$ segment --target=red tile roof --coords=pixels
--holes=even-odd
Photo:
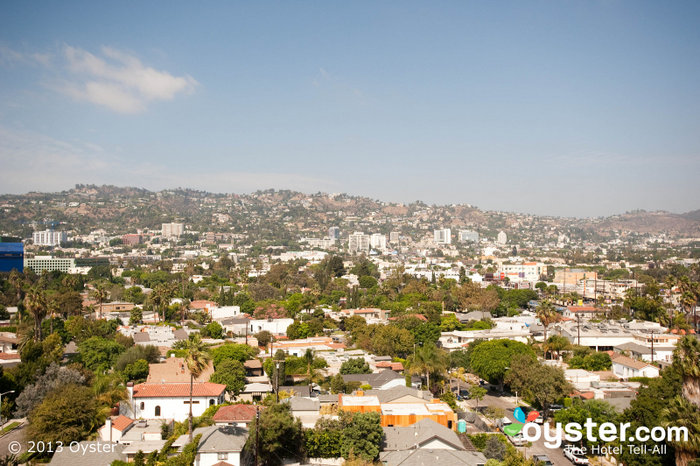
[[[118,415],[112,422],[112,427],[117,430],[121,432],[122,432],[132,424],[135,421],[123,415]]]
[[[143,383],[134,386],[134,398],[172,397],[189,397],[190,393],[190,383]],[[194,384],[192,393],[194,397],[218,397],[225,391],[226,385],[207,382]]]
[[[19,353],[6,353],[0,352],[0,359],[5,360],[20,360],[21,358]]]
[[[400,362],[395,362],[383,361],[376,364],[377,369],[378,368],[388,368],[395,371],[400,371],[404,370],[403,364]]]
[[[256,405],[240,404],[235,404],[233,405],[223,406],[217,411],[213,417],[214,422],[250,422],[256,415]]]
[[[568,309],[571,312],[596,312],[601,311],[597,308],[592,306],[569,306]]]
[[[217,303],[213,302],[214,301],[202,300],[195,300],[191,302],[189,307],[193,310],[204,309],[211,307],[217,307]]]

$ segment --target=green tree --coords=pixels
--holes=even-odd
[[[546,300],[542,300],[538,305],[535,310],[537,318],[539,319],[544,328],[544,341],[547,341],[547,330],[548,326],[558,321],[561,317],[552,303]]]
[[[340,374],[367,374],[373,372],[370,368],[368,363],[362,358],[352,358],[344,362],[343,362],[340,368]]]
[[[332,393],[335,394],[344,393],[346,389],[346,386],[343,378],[341,374],[336,374],[331,380],[330,388]]]
[[[126,349],[122,345],[102,337],[94,336],[78,344],[78,348],[81,362],[89,369],[96,372],[104,372],[108,370],[112,367],[119,356]]]
[[[357,413],[353,415],[351,420],[343,431],[341,449],[342,456],[347,459],[352,456],[361,458],[367,461],[373,461],[378,457],[383,436],[383,430],[381,426],[381,419],[379,413],[373,412],[369,413]]]
[[[217,322],[211,322],[204,327],[200,332],[202,337],[216,339],[223,339],[223,327]]]
[[[601,400],[595,400],[583,401],[575,398],[571,407],[556,412],[554,416],[555,422],[565,425],[569,423],[578,423],[583,426],[589,418],[598,425],[608,422],[618,425],[619,415],[614,408],[608,402]],[[589,439],[588,440],[585,435],[581,441],[582,446],[588,449],[593,445],[597,445],[601,444],[600,438],[596,438],[596,441]]]
[[[301,448],[304,442],[301,421],[293,416],[288,402],[270,405],[260,413],[259,420],[253,420],[250,427],[246,450],[253,452],[257,449],[258,453],[258,463],[266,466],[276,466],[282,464],[283,458],[290,458],[299,459],[302,454]]]
[[[212,350],[211,352],[214,364],[216,368],[223,360],[232,359],[244,362],[249,359],[250,359],[258,354],[259,350],[245,344],[231,343],[227,343]]]
[[[26,433],[30,439],[36,442],[62,442],[67,445],[74,441],[80,441],[86,438],[93,430],[97,413],[97,406],[96,401],[90,389],[79,385],[71,384],[49,394],[37,408],[33,410],[29,417],[29,425]]]
[[[39,341],[42,339],[41,326],[42,321],[47,314],[47,309],[48,305],[46,295],[44,291],[36,289],[32,289],[25,297],[24,302],[25,309],[31,314],[34,320],[34,341]]]
[[[506,445],[500,436],[494,435],[489,435],[486,441],[484,448],[482,452],[487,459],[494,459],[498,461],[504,461],[506,454]]]
[[[114,368],[118,371],[123,371],[126,366],[142,359],[149,363],[156,363],[161,359],[160,350],[155,345],[134,345],[120,355],[116,361]]]
[[[583,369],[589,371],[602,371],[610,369],[612,365],[612,361],[608,353],[602,352],[590,352],[589,354],[583,355],[575,355],[568,361],[569,368],[574,369]]]
[[[124,368],[123,373],[125,377],[128,381],[138,381],[136,382],[144,381],[147,379],[149,372],[149,365],[147,361],[143,359],[138,360],[129,364]]]
[[[534,360],[535,356],[534,352],[530,347],[523,343],[512,340],[504,339],[494,340],[479,343],[473,350],[470,357],[470,364],[472,369],[481,377],[488,380],[493,383],[503,383],[503,379],[514,355],[519,354],[527,355]]]
[[[469,394],[472,399],[476,400],[476,407],[478,410],[479,404],[479,403],[484,397],[487,393],[487,390],[483,387],[477,385],[473,385],[469,390]]]
[[[185,363],[190,373],[190,389],[189,404],[188,427],[189,441],[192,442],[192,431],[193,427],[192,410],[193,385],[194,379],[200,376],[207,367],[211,357],[205,352],[203,344],[199,335],[195,334],[193,338],[189,339],[185,350]]]
[[[100,281],[101,282],[96,283],[93,290],[90,293],[91,298],[95,299],[98,303],[99,307],[99,319],[102,319],[103,313],[103,304],[109,297],[109,293],[104,282]]]
[[[421,347],[416,350],[415,355],[411,355],[407,360],[408,368],[409,373],[416,375],[425,375],[427,388],[430,390],[430,375],[443,372],[448,368],[448,358],[447,353],[443,350],[438,348],[434,345],[427,344]]]
[[[272,335],[269,331],[264,330],[259,332],[254,335],[258,342],[258,345],[265,348],[269,345],[272,340],[273,336]]]
[[[222,384],[226,385],[228,392],[234,396],[238,396],[240,392],[245,386],[245,369],[243,365],[240,361],[233,359],[223,360],[217,367],[215,371],[210,378],[210,382]]]
[[[529,355],[518,355],[512,356],[510,368],[505,375],[505,383],[509,385],[511,389],[517,391],[522,397],[535,403],[546,412],[553,403],[571,393],[572,387],[566,380],[562,369],[542,364],[535,360]]]
[[[129,321],[130,325],[136,325],[142,323],[143,317],[142,309],[138,307],[134,307],[130,312],[130,317]]]

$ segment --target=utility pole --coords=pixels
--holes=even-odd
[[[581,346],[581,338],[580,331],[581,317],[582,317],[580,313],[576,313],[578,314],[576,315],[578,324],[577,327],[577,333],[578,345]]]
[[[651,334],[652,338],[651,343],[651,362],[653,365],[654,361],[654,333],[652,330]]]
[[[255,437],[255,466],[259,465],[258,457],[259,459],[259,407],[260,406],[256,405],[256,416]]]
[[[279,403],[279,379],[280,361],[276,359],[275,364],[275,369],[276,367],[275,374],[275,382],[276,398],[276,402]]]

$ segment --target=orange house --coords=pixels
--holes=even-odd
[[[452,430],[456,430],[457,424],[457,414],[445,403],[436,399],[424,402],[392,403],[380,403],[377,396],[365,396],[363,392],[357,392],[357,395],[339,395],[339,409],[355,413],[377,412],[381,415],[381,427],[406,427],[424,419],[430,419]]]

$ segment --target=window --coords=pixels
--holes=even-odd
[[[155,409],[155,416],[157,416],[157,417],[161,415],[161,408],[160,406],[156,406]]]
[[[140,404],[140,410],[144,410],[145,408],[145,404],[146,403],[142,402]]]
[[[228,453],[224,453],[226,452],[222,453],[218,453],[217,455],[217,459],[220,460],[228,460]]]
[[[213,406],[215,404],[215,400],[214,399],[210,399],[209,402],[209,406]]]

